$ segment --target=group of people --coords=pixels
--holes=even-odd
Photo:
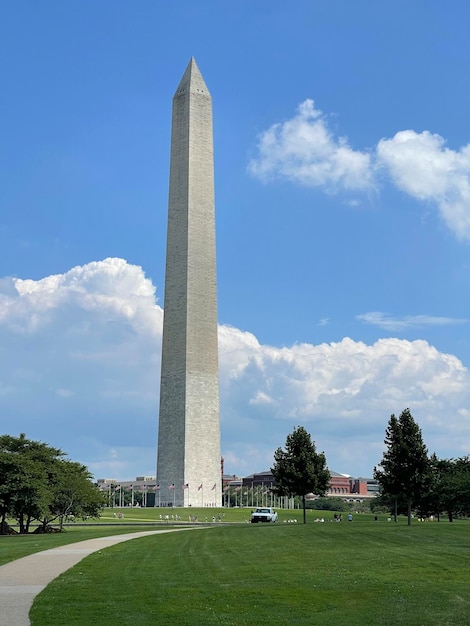
[[[181,521],[181,517],[182,516],[171,514],[171,516],[169,514],[165,514],[163,517],[161,513],[159,516],[160,521],[161,520],[163,519],[168,522],[169,522],[171,517],[171,520],[174,521]]]
[[[335,513],[333,517],[333,521],[337,522],[341,522],[343,521],[343,517],[341,513],[339,514]],[[347,520],[350,522],[354,521],[353,520],[353,517],[351,513],[350,512],[347,516]]]

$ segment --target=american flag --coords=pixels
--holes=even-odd
[[[200,491],[202,489],[203,485],[204,484],[200,484],[199,488],[198,486],[198,491]]]
[[[216,484],[215,482],[211,490],[215,490],[216,488]]]
[[[157,491],[158,490],[160,489],[160,485],[158,484],[156,484],[153,488],[153,490]]]
[[[187,483],[183,485],[183,490],[190,488],[189,487],[189,483]]]
[[[174,483],[173,483],[169,485],[168,488],[170,490],[174,489],[175,487]]]

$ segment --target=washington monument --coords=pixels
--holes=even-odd
[[[156,504],[182,506],[221,506],[221,475],[216,273],[212,105],[211,96],[193,57],[189,63],[173,98],[164,310],[157,465]]]

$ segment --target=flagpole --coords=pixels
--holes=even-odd
[[[153,488],[154,494],[155,492],[154,503],[154,507],[157,507],[157,499],[156,501],[157,495],[157,491],[158,493],[158,507],[159,509],[161,504],[160,500],[161,496],[160,493],[160,484],[158,483],[157,482]]]
[[[201,493],[202,499],[202,507],[203,505],[203,483],[201,483],[198,488],[198,492],[201,491],[202,491],[202,495]]]
[[[120,501],[119,499],[116,505],[116,493],[119,489],[119,497],[121,497],[122,492],[121,485],[116,485],[114,486],[113,503],[113,509],[115,505],[116,506],[120,507]]]

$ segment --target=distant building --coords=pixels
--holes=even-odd
[[[343,474],[338,473],[330,470],[330,475],[329,494],[334,496],[340,495],[342,496],[351,493],[351,480],[350,476]]]
[[[373,478],[368,478],[360,477],[356,479],[351,479],[355,482],[352,486],[352,493],[370,496],[376,496],[380,495],[380,486],[377,480]]]
[[[110,485],[117,483],[117,479],[115,478],[102,478],[97,480],[97,485],[100,487],[102,487]]]
[[[275,484],[275,480],[270,470],[267,471],[253,474],[243,478],[243,487],[250,488],[262,487],[266,487],[271,488]]]
[[[356,478],[330,470],[330,481],[327,496],[338,497],[348,501],[361,501],[375,497],[380,493],[379,484],[375,479],[362,477]],[[115,479],[107,478],[98,479],[97,484],[100,489],[112,495],[116,488],[123,492],[127,491],[140,492],[144,494],[144,506],[173,506],[173,501],[164,501],[160,493],[160,488],[155,476],[139,476],[134,480],[119,481]],[[246,496],[248,491],[268,493],[276,483],[272,471],[268,470],[242,477],[222,473],[222,491],[224,505],[227,501],[227,497],[240,492]],[[308,494],[307,499],[312,500],[316,498],[316,494]],[[223,461],[221,468],[223,472]]]
[[[241,486],[243,482],[243,478],[239,477],[235,475],[231,475],[223,474],[222,477],[222,484],[223,488],[229,487],[232,486],[236,487],[237,486]]]
[[[374,497],[379,494],[379,486],[376,480],[372,478],[354,478],[349,475],[340,473],[330,470],[330,481],[327,496],[340,497],[350,501],[354,500],[356,501]],[[261,486],[269,488],[277,484],[270,470],[265,472],[257,473],[244,477],[242,482],[243,488],[255,488]],[[317,496],[310,494],[307,499],[313,499]]]
[[[376,480],[372,478],[354,478],[346,474],[341,474],[330,470],[331,476],[328,495],[343,498],[349,501],[361,501],[379,495],[379,486]]]

